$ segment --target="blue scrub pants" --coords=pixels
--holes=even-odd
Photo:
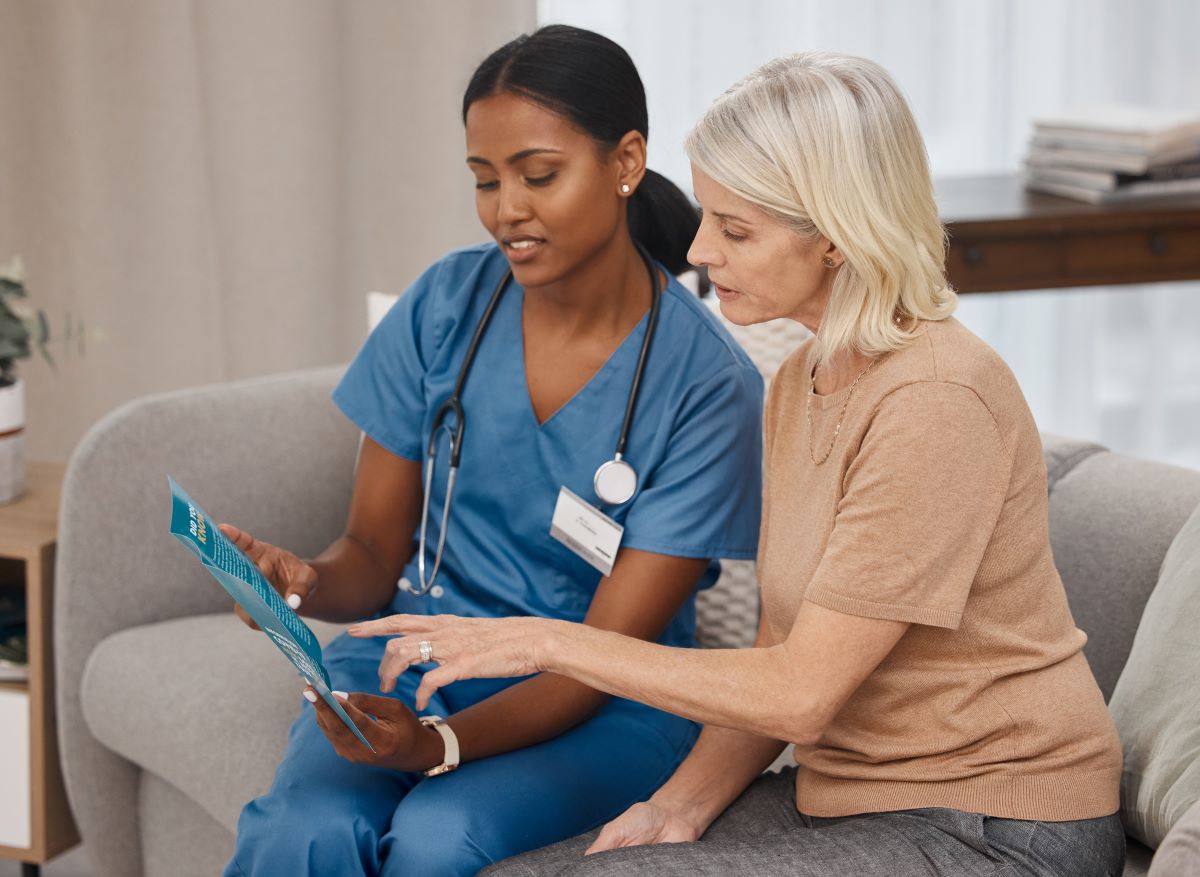
[[[574,836],[612,819],[633,803],[647,798],[668,779],[693,745],[699,730],[693,723],[626,700],[610,699],[594,717],[552,740],[508,753],[463,764],[456,772],[432,778],[352,763],[338,756],[316,723],[313,709],[301,698],[302,710],[289,732],[287,750],[268,793],[245,806],[239,819],[236,852],[224,871],[225,877],[380,875],[471,875],[495,861]],[[325,653],[334,689],[376,693],[384,640],[346,642],[340,637]],[[511,681],[477,680],[451,685],[436,694],[428,711],[447,717],[507,686]],[[395,694],[411,707],[423,670],[412,668],[399,679]]]

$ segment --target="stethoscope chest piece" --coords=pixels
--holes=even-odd
[[[631,465],[623,460],[619,453],[614,459],[604,463],[597,470],[594,476],[594,489],[597,496],[604,504],[619,505],[631,499],[637,489],[637,474]]]

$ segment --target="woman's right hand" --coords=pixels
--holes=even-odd
[[[249,534],[230,524],[220,523],[218,528],[253,562],[268,581],[295,611],[317,590],[318,580],[316,569],[287,550],[256,539]],[[235,604],[235,612],[250,628],[259,629],[257,625],[239,604]]]
[[[605,825],[594,842],[586,851],[586,855],[622,847],[664,843],[679,843],[695,841],[703,834],[703,829],[687,818],[684,813],[652,800],[646,802],[636,803],[615,819]]]

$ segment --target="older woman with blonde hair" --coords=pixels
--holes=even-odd
[[[1016,381],[1000,357],[952,317],[956,296],[944,278],[944,231],[938,219],[923,142],[905,100],[882,67],[861,58],[811,52],[773,61],[736,84],[709,109],[686,141],[703,220],[688,259],[707,268],[726,317],[739,325],[789,317],[816,333],[785,361],[773,383],[765,417],[766,479],[758,567],[763,617],[754,649],[701,651],[671,648],[559,620],[392,616],[352,628],[360,636],[395,635],[380,670],[385,684],[431,649],[436,663],[417,690],[419,708],[439,686],[461,678],[550,672],[705,723],[695,749],[660,790],[593,833],[489,869],[494,874],[610,874],[1101,875],[1121,873],[1125,838],[1117,815],[1120,744],[1088,665],[1053,560],[1048,536],[1046,476],[1037,429]],[[787,744],[794,744],[797,767],[763,775]]]

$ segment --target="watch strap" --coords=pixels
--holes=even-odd
[[[434,715],[419,717],[423,725],[433,727],[443,739],[445,750],[443,762],[439,765],[425,771],[426,776],[431,777],[447,773],[458,768],[460,761],[460,750],[457,738],[452,728],[446,724],[442,717]]]

